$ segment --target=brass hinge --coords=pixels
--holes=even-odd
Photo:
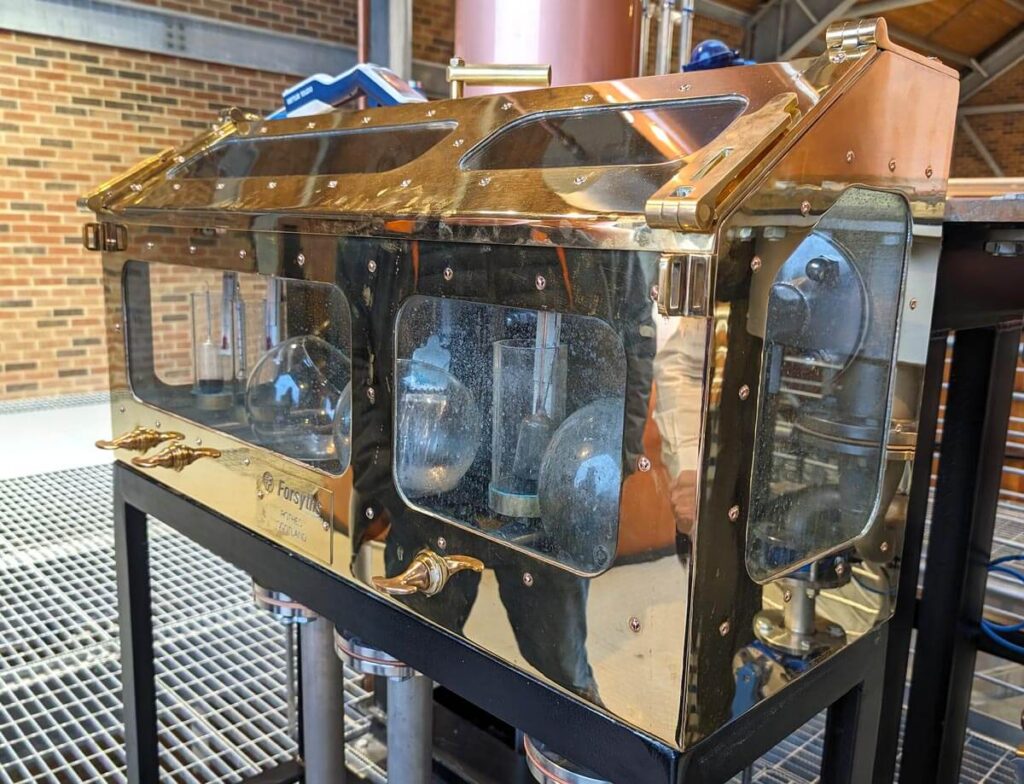
[[[711,257],[706,255],[688,254],[666,254],[661,255],[659,262],[657,300],[659,313],[664,316],[708,316],[711,305]]]
[[[106,222],[90,222],[83,225],[83,246],[90,251],[124,251],[127,247],[127,229],[125,225]]]
[[[879,41],[879,19],[867,19],[846,21],[833,24],[828,27],[826,33],[826,46],[831,62],[841,62],[851,57],[858,57],[864,54],[870,46],[876,45]]]

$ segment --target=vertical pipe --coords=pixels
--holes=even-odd
[[[680,26],[680,68],[689,62],[693,44],[693,19],[695,7],[695,0],[682,0],[682,4]]]
[[[344,750],[343,668],[334,651],[333,626],[323,618],[299,625],[301,666],[303,755],[306,784],[344,784],[346,776]]]
[[[370,24],[370,0],[358,0],[357,13],[357,58],[360,63],[365,63],[369,61],[370,57],[370,43],[371,39]]]
[[[656,0],[642,0],[639,11],[640,15],[640,29],[639,52],[637,72],[638,77],[646,75],[648,57],[650,45],[651,22],[653,11],[653,4]]]
[[[662,0],[660,8],[655,66],[655,73],[659,75],[668,73],[671,69],[672,47],[674,36],[674,27],[673,14],[677,0]]]
[[[432,729],[433,685],[430,679],[420,675],[402,680],[390,679],[387,686],[387,766],[388,780],[402,784],[430,784],[432,768]]]

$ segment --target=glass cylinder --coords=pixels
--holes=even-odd
[[[541,461],[551,437],[565,416],[565,399],[567,364],[566,345],[542,346],[531,340],[502,340],[494,343],[493,368],[492,476],[489,491],[489,505],[495,513],[514,518],[535,518],[540,516],[537,487]]]
[[[197,407],[204,410],[221,411],[229,409],[233,403],[232,388],[224,382],[233,378],[233,332],[230,309],[226,323],[221,319],[222,309],[213,302],[209,290],[191,293],[192,348],[193,358],[193,394]]]

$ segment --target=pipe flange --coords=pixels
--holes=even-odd
[[[354,671],[361,674],[379,676],[395,680],[404,680],[421,675],[415,669],[384,652],[364,644],[353,638],[346,638],[335,628],[334,633],[334,646],[337,656]]]
[[[318,615],[308,608],[292,599],[286,593],[266,588],[253,581],[252,588],[252,595],[254,603],[259,609],[267,611],[278,620],[285,624],[302,624],[317,620]]]
[[[805,633],[794,631],[786,627],[783,612],[779,610],[767,609],[758,612],[754,617],[753,629],[756,637],[768,647],[779,652],[801,658],[808,658],[829,651],[837,650],[846,645],[846,634],[841,626],[817,618],[813,632]]]
[[[536,781],[542,784],[609,784],[611,783],[586,769],[570,762],[560,755],[546,748],[542,743],[524,735],[524,750],[528,766]]]

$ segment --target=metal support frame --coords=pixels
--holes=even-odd
[[[457,636],[422,622],[410,613],[318,567],[164,487],[135,470],[117,462],[114,468],[114,504],[117,518],[119,595],[121,606],[128,754],[133,763],[131,783],[157,781],[151,626],[145,540],[145,514],[149,514],[251,575],[262,585],[272,585],[359,638],[387,650],[496,718],[544,740],[550,747],[613,781],[643,781],[652,784],[718,784],[745,768],[823,710],[831,708],[827,759],[850,760],[870,753],[880,701],[880,673],[885,649],[885,628],[870,632],[796,680],[775,698],[758,705],[683,753],[612,719],[609,715],[563,695],[561,691],[497,660]],[[822,780],[827,784],[866,784],[870,780],[860,768],[830,762]]]
[[[960,98],[962,104],[986,88],[994,81],[999,78],[1024,60],[1024,26],[1021,26],[1005,40],[980,60],[979,67],[962,79],[961,83]]]
[[[971,143],[990,169],[996,177],[1001,177],[1005,176],[1003,170],[976,131],[964,115],[958,116],[958,125],[966,137]]]

